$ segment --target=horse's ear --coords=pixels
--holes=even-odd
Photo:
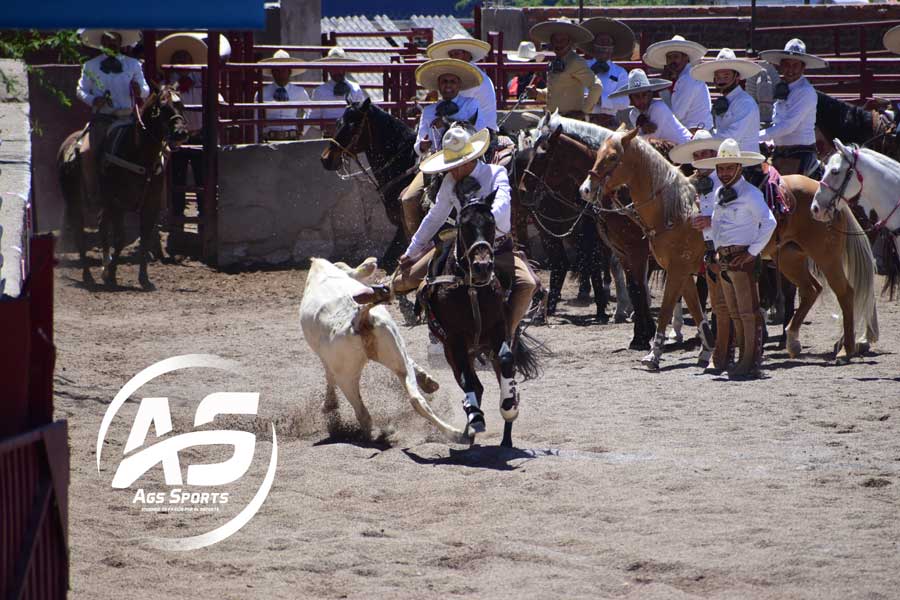
[[[152,93],[157,93],[161,90],[161,86],[157,80],[151,78],[146,80],[150,89]]]
[[[550,136],[548,141],[552,143],[556,141],[563,132],[563,128],[562,124],[559,124]]]
[[[621,141],[623,146],[627,146],[638,134],[639,128],[635,127],[635,128],[631,130],[622,137]]]
[[[840,140],[839,138],[834,138],[833,143],[833,144],[837,150],[843,154],[847,150],[845,146]]]

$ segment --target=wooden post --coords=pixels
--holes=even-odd
[[[867,39],[866,28],[863,26],[858,27],[860,56],[859,65],[860,89],[860,99],[863,99],[874,96],[874,89],[872,83],[872,72],[867,67]]]
[[[474,21],[474,30],[473,34],[475,39],[482,39],[482,7],[480,3],[475,5],[473,13]]]
[[[203,259],[213,265],[216,260],[217,192],[218,107],[220,64],[219,31],[208,31],[207,67],[205,71],[204,90],[204,137],[203,158],[205,165],[205,174],[203,204],[203,217],[199,222]]]
[[[757,4],[756,0],[751,0],[751,12],[749,34],[749,54],[755,54],[755,32],[756,24]]]
[[[157,71],[157,55],[156,50],[157,38],[157,34],[155,30],[144,30],[142,32],[144,47],[144,63],[143,68],[145,77],[148,82],[153,81],[159,84],[164,83],[159,79],[160,75]]]

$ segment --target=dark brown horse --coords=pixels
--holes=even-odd
[[[648,242],[640,228],[631,218],[615,210],[610,198],[604,198],[603,210],[594,210],[581,199],[579,187],[593,165],[596,154],[592,146],[598,146],[613,131],[578,121],[554,116],[544,119],[537,129],[532,132],[534,153],[519,182],[523,203],[539,214],[552,209],[555,215],[566,216],[571,221],[580,215],[595,223],[600,237],[619,259],[625,272],[628,292],[634,307],[634,333],[629,348],[637,350],[649,350],[656,328],[650,309],[650,296],[647,284],[650,253]]]
[[[99,225],[103,266],[102,279],[110,287],[117,286],[116,270],[121,251],[125,244],[124,216],[127,211],[137,211],[140,217],[139,282],[145,290],[155,289],[146,271],[149,251],[159,247],[156,226],[162,203],[164,186],[164,162],[167,158],[169,147],[182,143],[188,137],[182,101],[175,90],[164,86],[152,94],[143,105],[139,117],[133,123],[110,127],[101,148],[90,148],[81,130],[72,134],[61,145],[57,157],[60,184],[66,207],[66,226],[72,228],[83,269],[83,282],[90,287],[95,283],[86,260],[86,244],[84,232],[84,214],[99,209]],[[95,198],[89,182],[96,178]],[[95,165],[101,164],[98,177]],[[118,140],[112,149],[113,138]]]
[[[490,358],[501,388],[500,412],[506,422],[501,446],[512,447],[512,424],[518,415],[519,398],[515,386],[516,370],[527,380],[539,374],[538,360],[519,333],[515,339],[507,339],[508,312],[504,299],[504,293],[494,269],[494,244],[496,229],[491,209],[496,191],[481,199],[470,200],[459,210],[456,239],[447,243],[448,268],[442,270],[442,275],[429,277],[428,283],[419,294],[420,303],[427,309],[429,329],[443,342],[445,356],[459,385],[465,393],[463,405],[467,415],[466,434],[471,438],[486,429],[482,407],[483,387],[477,376],[474,364],[476,357],[483,355]]]

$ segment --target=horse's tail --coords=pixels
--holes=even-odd
[[[883,260],[882,268],[882,272],[885,276],[885,282],[882,290],[882,294],[889,293],[889,299],[893,301],[900,287],[900,256],[893,236],[887,230],[883,230],[881,239],[882,243],[882,251],[881,256]]]
[[[866,340],[871,343],[877,342],[879,335],[879,329],[875,299],[875,260],[870,243],[864,231],[849,208],[845,206],[841,211],[845,215],[846,231],[846,237],[844,251],[844,267],[848,280],[854,291],[854,321],[857,331],[862,331],[861,326],[865,323]]]
[[[517,372],[521,374],[524,380],[528,380],[535,379],[540,376],[542,369],[538,355],[539,351],[545,350],[544,346],[533,337],[523,331],[519,331],[516,335],[515,343],[513,345],[513,352],[514,360]]]

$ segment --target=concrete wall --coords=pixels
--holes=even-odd
[[[397,229],[388,222],[379,197],[365,176],[343,181],[335,173],[324,171],[319,159],[326,143],[320,140],[224,147],[220,150],[219,165],[218,264],[223,267],[268,264],[272,265],[299,263],[313,256],[352,261],[370,256],[381,256]]]
[[[0,296],[19,297],[26,275],[23,266],[28,264],[29,230],[31,219],[31,172],[32,156],[31,152],[27,77],[24,63],[11,60],[0,60],[0,72],[4,81],[0,84],[0,183],[0,263]]]

